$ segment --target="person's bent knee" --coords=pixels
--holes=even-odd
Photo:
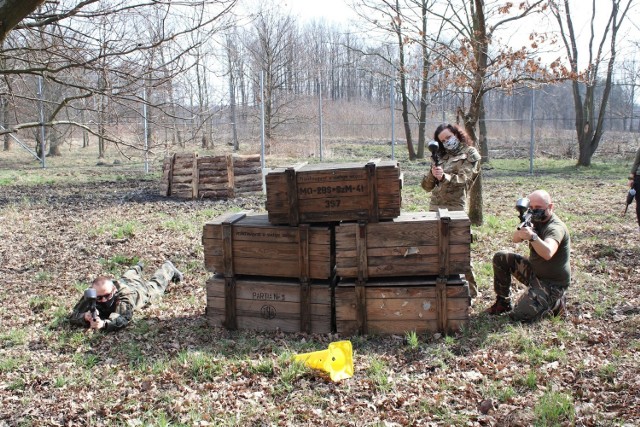
[[[507,251],[499,251],[494,254],[493,259],[493,261],[492,259],[493,264],[503,264],[506,262],[509,252]]]

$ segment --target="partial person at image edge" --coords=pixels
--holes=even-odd
[[[68,320],[73,324],[98,330],[113,331],[121,329],[128,325],[132,318],[135,311],[149,304],[163,295],[170,282],[180,282],[183,278],[183,274],[169,261],[165,261],[163,265],[156,271],[150,280],[145,281],[142,276],[142,265],[139,264],[128,269],[119,280],[114,281],[104,276],[97,277],[91,284],[97,295],[96,307],[98,311],[98,316],[94,321],[90,308],[90,301],[84,296],[75,306]]]
[[[629,175],[628,180],[628,184],[629,188],[635,189],[636,214],[639,230],[640,232],[640,146],[636,153],[634,162]]]
[[[526,322],[536,321],[546,316],[556,316],[564,314],[566,310],[565,293],[571,282],[570,261],[570,236],[567,228],[554,212],[554,205],[548,192],[541,190],[536,190],[528,196],[530,203],[532,227],[524,226],[513,233],[513,243],[527,242],[529,247],[529,257],[506,251],[497,252],[493,257],[494,289],[497,297],[495,303],[487,310],[487,314],[496,315],[507,313],[515,320]],[[528,288],[513,306],[511,301],[512,285],[511,280],[512,275]]]

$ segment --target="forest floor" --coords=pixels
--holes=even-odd
[[[203,264],[202,224],[230,210],[265,211],[263,194],[224,201],[184,201],[160,196],[159,176],[127,172],[65,169],[0,172],[0,426],[152,425],[315,426],[485,426],[638,426],[640,418],[640,238],[633,204],[624,218],[626,162],[595,163],[591,168],[575,168],[572,161],[540,160],[534,175],[528,175],[526,162],[501,160],[492,163],[483,173],[484,225],[473,228],[472,259],[482,295],[473,304],[469,326],[456,335],[420,334],[415,342],[407,335],[352,337],[273,332],[229,331],[208,325],[205,318],[207,272]],[[493,252],[506,248],[525,254],[526,246],[511,244],[511,233],[517,223],[515,200],[537,188],[547,188],[572,235],[572,284],[568,293],[568,316],[524,325],[482,313],[493,301],[491,262]],[[137,313],[133,325],[117,333],[93,333],[71,327],[64,319],[95,275],[122,273],[127,265],[143,260],[148,276],[167,258],[186,274],[183,282],[170,286],[163,300]],[[355,376],[334,384],[324,375],[291,363],[291,354],[324,349],[330,342],[350,338],[354,349]],[[428,209],[428,197],[418,185],[425,163],[400,163],[405,173],[403,209],[418,211]]]

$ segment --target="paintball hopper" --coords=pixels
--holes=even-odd
[[[528,210],[530,205],[530,201],[527,197],[523,197],[523,198],[518,199],[515,206],[519,214],[521,220],[523,219],[524,215]]]
[[[93,288],[89,288],[84,291],[84,297],[88,300],[96,300],[97,298],[97,293],[95,289]]]
[[[432,155],[439,150],[439,145],[437,141],[433,140],[431,140],[428,144],[428,148],[432,154]]]
[[[84,291],[84,298],[89,302],[91,314],[94,321],[97,319],[98,315],[96,307],[97,295],[96,288],[95,290],[92,286]]]
[[[627,210],[629,206],[633,201],[636,194],[636,190],[634,188],[630,188],[627,194],[626,203],[624,211],[623,216],[626,215]]]
[[[530,201],[527,197],[523,197],[516,201],[516,208],[519,214],[519,218],[521,222],[517,228],[518,230],[524,227],[531,226],[531,217],[532,215],[529,209],[530,205]]]
[[[432,140],[428,143],[427,148],[430,150],[433,161],[436,166],[439,166],[439,159],[438,152],[440,147],[438,142],[434,140]]]

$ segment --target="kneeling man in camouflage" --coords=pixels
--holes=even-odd
[[[128,269],[119,280],[114,281],[104,276],[97,277],[81,299],[74,308],[69,318],[71,324],[107,331],[114,331],[125,327],[132,319],[134,311],[143,307],[162,296],[170,281],[177,282],[183,280],[183,274],[169,261],[165,261],[148,282],[142,278],[142,263]]]
[[[528,196],[532,224],[523,226],[513,233],[513,243],[528,242],[530,252],[528,257],[505,251],[498,252],[493,256],[494,288],[498,300],[486,311],[492,315],[497,315],[508,312],[514,320],[529,322],[537,320],[545,316],[565,314],[565,292],[570,283],[570,236],[566,226],[554,213],[554,205],[549,194],[543,190],[536,190]],[[526,291],[513,306],[511,297],[511,275],[528,287]]]

